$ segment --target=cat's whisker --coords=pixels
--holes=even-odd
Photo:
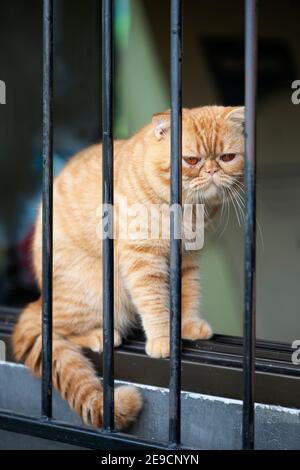
[[[245,206],[244,195],[240,194],[239,190],[236,190],[236,189],[234,186],[233,189],[235,192],[237,198],[239,199],[243,206]]]
[[[224,192],[224,202],[225,212],[227,215],[227,219],[225,224],[224,225],[223,229],[220,234],[219,237],[220,239],[226,230],[229,222],[230,216],[230,204],[229,204],[226,192],[226,187],[222,188]]]
[[[233,187],[231,189],[234,195],[236,203],[239,209],[240,214],[243,221],[245,224],[245,203],[242,197],[238,191]]]
[[[229,187],[227,188],[229,196],[234,208],[236,215],[239,226],[241,227],[241,223],[239,215],[239,210],[237,208],[236,204],[236,200],[234,196],[234,194],[231,187]]]
[[[222,236],[224,232],[225,233],[226,230],[228,226],[230,218],[230,205],[228,199],[226,194],[225,201],[227,213],[227,217],[223,232],[222,231]]]
[[[243,198],[237,189],[232,186],[231,189],[232,193],[233,193],[236,200],[237,201],[239,201],[239,205],[241,205],[241,209],[243,213],[244,212],[245,204],[245,202]]]
[[[203,191],[199,191],[200,199],[201,202],[199,202],[203,205],[204,211],[204,215],[208,218],[206,219],[210,220],[207,210],[205,202],[203,193],[201,192]]]
[[[222,221],[222,217],[224,212],[224,203],[225,193],[223,187],[221,187],[222,195],[222,201],[221,212],[220,217]]]
[[[233,186],[235,186],[236,185],[238,189],[244,193],[245,193],[244,184],[236,180],[233,182]]]
[[[224,211],[225,203],[225,192],[223,188],[221,187],[222,200],[221,201],[221,210],[219,220],[219,222],[217,226],[216,231],[220,230],[219,229],[222,225],[223,220],[225,216],[225,209]]]
[[[197,191],[189,189],[187,193],[186,199],[188,203],[200,203],[203,207],[204,212],[204,216],[210,221],[210,219],[206,206],[207,205],[204,200],[204,196],[201,190],[197,190]]]
[[[256,217],[256,222],[258,229],[258,231],[259,233],[262,246],[262,250],[264,250],[264,244],[263,233],[261,225],[258,219]]]
[[[236,203],[241,217],[244,223],[245,223],[245,202],[243,198],[237,189],[233,187],[229,188],[225,188],[228,189],[231,193],[232,194],[233,192],[235,203]],[[264,246],[263,231],[260,223],[258,219],[259,218],[256,218],[256,222],[258,230],[260,240],[262,245],[262,249],[264,250]],[[233,203],[233,199],[231,199],[232,201]]]

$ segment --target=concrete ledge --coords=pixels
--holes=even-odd
[[[182,440],[183,444],[196,449],[241,449],[241,428],[242,406],[241,401],[185,392],[182,392]],[[300,410],[268,405],[256,404],[256,448],[263,449],[300,449]],[[12,363],[0,362],[0,409],[39,418],[40,412],[40,382],[24,366]],[[154,439],[158,441],[167,441],[168,433],[168,390],[160,388],[136,384],[144,396],[145,404],[143,411],[136,424],[129,429],[128,433],[148,439]],[[6,431],[0,430],[0,449],[19,449],[23,448],[46,449],[75,449],[75,447],[29,436],[24,436]],[[53,408],[54,419],[76,425],[82,425],[80,418],[72,411],[58,393],[54,392]]]

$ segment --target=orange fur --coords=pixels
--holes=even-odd
[[[94,145],[74,156],[55,180],[54,187],[53,341],[53,384],[85,422],[98,427],[102,425],[102,387],[91,364],[81,351],[81,347],[102,351],[102,323],[101,312],[102,304],[101,241],[97,235],[100,221],[102,149],[101,145]],[[147,339],[146,352],[153,357],[168,357],[169,350],[169,239],[147,239],[138,240],[115,239],[115,345],[119,346],[121,339],[135,322],[137,318],[141,318]],[[183,160],[183,202],[203,202],[207,205],[208,217],[212,216],[221,203],[225,189],[241,180],[243,172],[243,162],[242,109],[212,106],[183,111],[183,157],[203,157],[194,167]],[[128,205],[139,203],[145,205],[156,204],[165,205],[164,215],[169,218],[170,168],[170,113],[154,115],[153,121],[128,140],[115,142],[114,169],[114,182],[116,207],[120,196],[126,196]],[[185,339],[208,339],[212,333],[209,324],[199,316],[200,298],[199,263],[199,252],[183,250],[182,275],[182,334]],[[17,360],[22,361],[37,375],[41,376],[41,300],[27,306],[22,313],[13,335],[13,348]],[[115,419],[117,429],[123,428],[135,419],[142,406],[142,399],[134,387],[119,387],[115,393]],[[33,247],[34,268],[40,285],[42,260],[41,208],[36,225]],[[220,154],[237,154],[232,162],[226,164],[220,160]],[[116,223],[116,230],[125,214],[120,209]],[[133,214],[129,222],[134,223],[135,218]]]

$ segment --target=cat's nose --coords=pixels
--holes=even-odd
[[[211,169],[209,170],[205,171],[212,176],[219,170],[216,169]]]

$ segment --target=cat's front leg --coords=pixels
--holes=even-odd
[[[99,327],[92,330],[87,333],[80,335],[72,335],[67,338],[72,342],[84,348],[88,348],[95,352],[101,353],[103,350],[103,329]],[[118,330],[114,329],[114,347],[119,347],[122,342],[121,334]]]
[[[201,318],[200,313],[200,303],[201,297],[200,280],[198,258],[196,254],[190,254],[183,257],[182,270],[182,338],[191,340],[204,339],[209,339],[213,335],[212,330],[207,321]]]
[[[123,277],[131,296],[133,302],[141,318],[146,337],[146,353],[150,356],[156,358],[165,358],[169,356],[170,347],[169,332],[169,277],[167,261],[150,247],[131,247],[123,251],[124,255],[121,260]]]

